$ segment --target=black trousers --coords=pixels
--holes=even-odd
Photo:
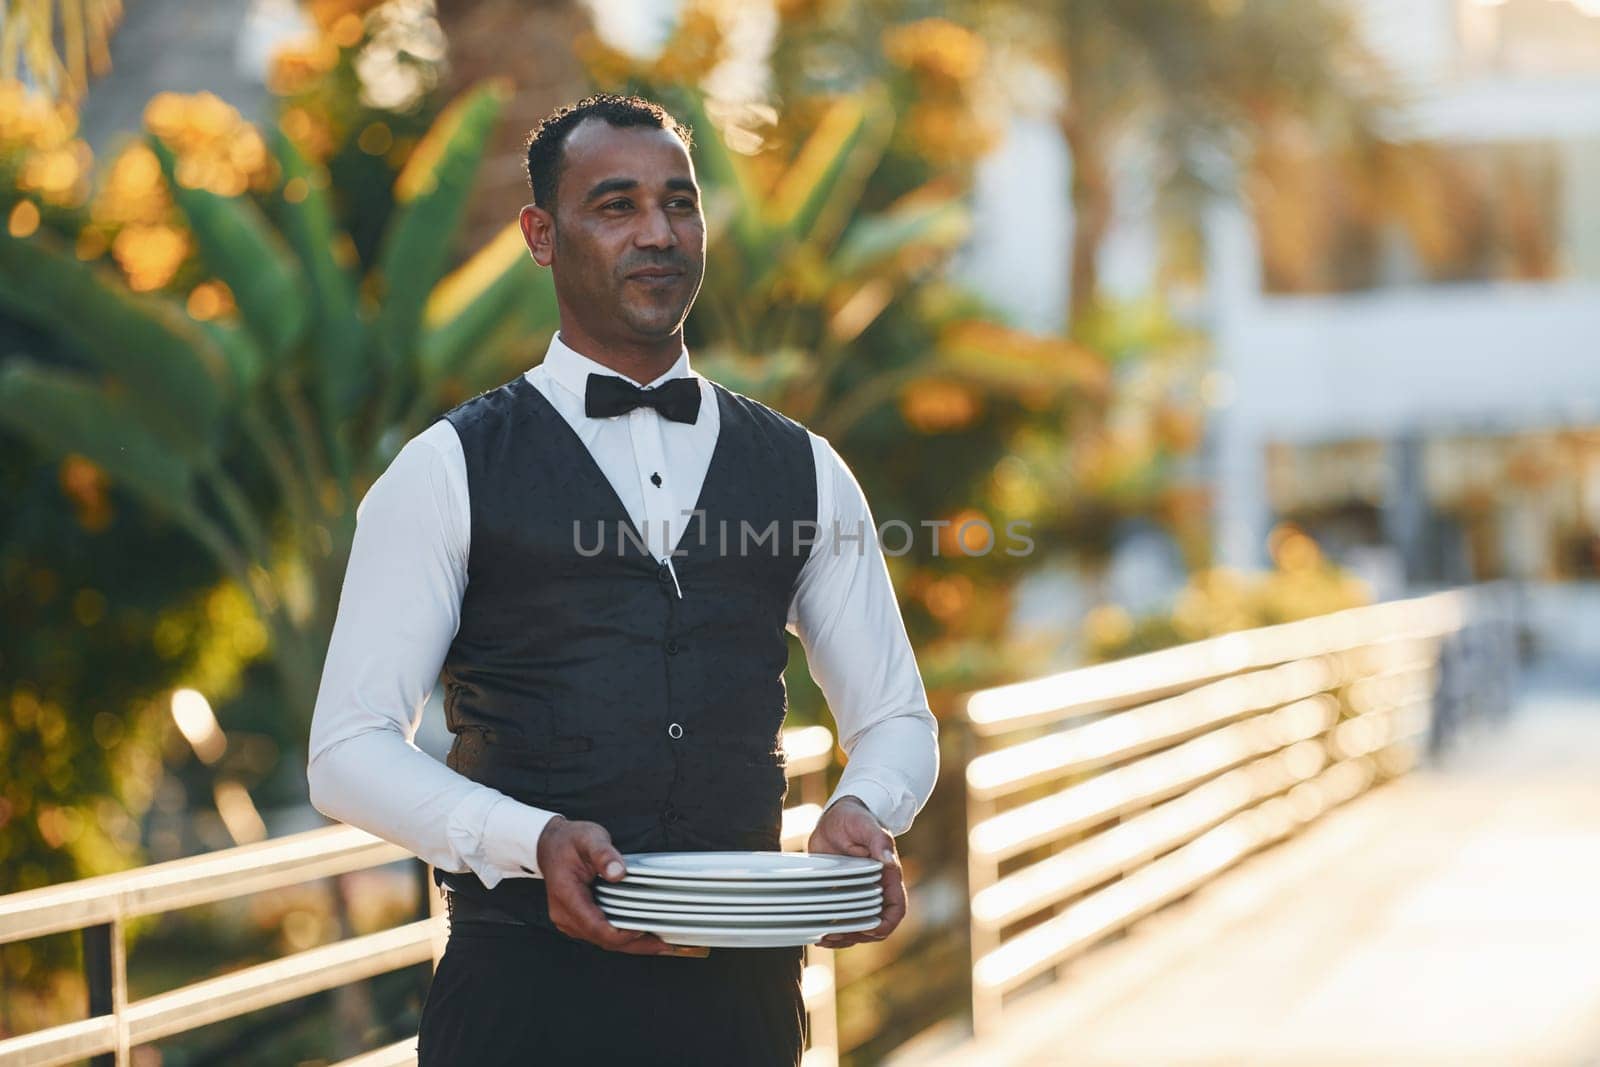
[[[803,949],[712,949],[705,958],[635,956],[608,951],[535,926],[478,921],[453,914],[446,947],[427,994],[419,1028],[418,1067],[508,1067],[526,1065],[753,1067],[793,1067],[799,1063],[804,1043],[804,1011],[800,990]]]

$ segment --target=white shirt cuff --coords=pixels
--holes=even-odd
[[[505,869],[507,877],[542,877],[538,862],[538,844],[542,834],[556,813],[524,804],[508,797],[491,808],[485,826],[485,853],[492,866]]]
[[[893,794],[885,787],[869,779],[861,779],[854,781],[841,781],[823,810],[847,796],[853,796],[864,804],[879,824],[892,834],[896,832],[892,825],[892,817],[897,806]]]
[[[449,823],[449,837],[461,856],[486,887],[491,889],[504,878],[542,876],[538,868],[537,849],[539,839],[554,813],[523,804],[502,794],[492,797],[477,826],[471,826],[475,805],[464,803],[453,813]]]

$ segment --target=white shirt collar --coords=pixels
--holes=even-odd
[[[551,338],[543,363],[546,372],[552,380],[580,399],[586,395],[588,377],[591,373],[632,379],[618,371],[597,362],[575,351],[564,343],[558,330]],[[687,349],[683,348],[672,367],[648,383],[636,383],[648,388],[674,378],[692,376]]]

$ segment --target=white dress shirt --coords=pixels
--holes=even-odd
[[[409,441],[357,506],[357,526],[311,725],[308,768],[311,803],[324,814],[399,844],[441,870],[474,873],[490,888],[503,878],[538,876],[537,841],[553,813],[528,805],[461,775],[418,749],[412,741],[459,624],[471,534],[467,473],[461,443],[451,422],[442,418]],[[937,732],[862,489],[827,440],[810,434],[817,479],[819,539],[801,570],[788,618],[833,715],[848,762],[829,804],[846,795],[856,796],[891,834],[903,833],[932,791],[938,765]],[[720,412],[710,382],[690,370],[687,352],[650,386],[674,377],[694,376],[703,400],[694,424],[672,422],[646,406],[609,418],[588,418],[583,398],[589,373],[619,375],[567,347],[557,334],[544,359],[524,376],[571,425],[646,538],[656,559],[668,561],[697,501],[719,432]]]

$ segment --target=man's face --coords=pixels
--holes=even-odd
[[[680,328],[703,280],[705,232],[692,162],[680,138],[672,131],[643,127],[614,127],[599,119],[589,119],[571,131],[565,143],[553,212],[553,231],[542,253],[525,213],[524,230],[537,260],[552,267],[555,284],[566,312],[578,317],[591,337],[645,342],[669,336]]]

